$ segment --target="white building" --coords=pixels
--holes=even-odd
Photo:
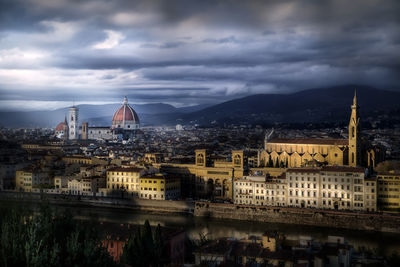
[[[287,178],[288,195],[287,200],[287,205],[290,206],[316,208],[320,206],[319,199],[319,187],[320,183],[319,176],[320,169],[306,168],[300,168],[296,169],[288,169],[286,174]]]
[[[287,169],[286,174],[280,177],[264,179],[266,177],[245,177],[234,182],[234,203],[239,204],[278,206],[344,210],[377,211],[377,184],[376,179],[370,178],[366,178],[366,169],[358,167],[338,166],[326,166],[321,168],[293,168]]]
[[[104,188],[106,185],[106,179],[103,177],[96,176],[98,177],[73,178],[68,181],[68,192],[73,195],[89,195],[91,196],[96,194],[99,190],[99,188]]]
[[[247,176],[234,182],[234,204],[244,204],[270,206],[286,206],[286,197],[287,187],[286,182],[285,175],[278,177],[270,177],[266,178],[265,176]]]

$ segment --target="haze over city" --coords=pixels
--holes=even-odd
[[[127,95],[133,104],[163,102],[179,107],[200,104],[216,104],[227,100],[260,93],[287,93],[307,89],[349,84],[360,84],[388,90],[399,90],[400,6],[398,1],[359,0],[355,1],[156,1],[117,1],[18,0],[0,2],[0,96],[1,110],[29,110],[52,109],[69,106],[74,102],[78,104],[92,104],[121,103],[121,96]]]

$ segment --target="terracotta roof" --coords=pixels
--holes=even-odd
[[[65,126],[67,125],[63,122],[62,122],[60,123],[56,126],[56,131],[63,131]]]
[[[290,168],[285,172],[289,172],[306,173],[319,173],[321,169],[319,168]]]
[[[364,173],[365,171],[365,169],[361,167],[341,166],[324,166],[321,168],[300,168],[302,167],[296,168],[291,168],[287,169],[287,172],[307,173],[318,173],[322,171],[329,172],[353,172]]]
[[[273,138],[272,140],[268,141],[268,143],[272,143],[293,144],[307,144],[326,145],[348,145],[348,140],[346,139],[326,139],[314,138],[316,139],[310,138]]]
[[[142,168],[136,167],[130,167],[126,168],[120,167],[114,167],[116,168],[111,168],[106,171],[109,172],[139,172],[145,169]]]
[[[364,173],[365,171],[365,169],[361,167],[342,166],[341,166],[326,166],[322,167],[321,171],[332,172],[353,172]]]
[[[118,122],[127,121],[134,121],[138,123],[139,123],[139,118],[137,114],[127,103],[127,99],[125,98],[123,105],[116,111],[113,117],[112,121],[114,124]]]

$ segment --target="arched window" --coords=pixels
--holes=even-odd
[[[204,158],[203,154],[198,154],[197,158],[197,162],[200,164],[204,163]]]
[[[353,130],[351,130],[352,134],[351,133],[352,137],[353,139],[355,135],[355,131],[354,127],[350,128]]]
[[[240,155],[235,155],[234,160],[234,165],[241,165],[241,159]]]

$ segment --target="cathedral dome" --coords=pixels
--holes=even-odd
[[[139,118],[137,114],[133,109],[133,108],[128,105],[128,100],[125,96],[123,104],[115,113],[112,120],[112,128],[114,129],[118,128],[122,129],[131,130],[139,128]]]
[[[67,125],[63,122],[62,122],[60,123],[56,126],[56,131],[63,131],[65,126]]]

